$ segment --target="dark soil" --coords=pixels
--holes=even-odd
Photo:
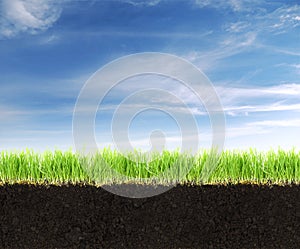
[[[114,195],[101,188],[89,186],[45,186],[23,185],[5,185],[0,187],[0,248],[128,248],[255,248],[290,248],[295,249],[300,248],[300,185],[284,186],[233,185],[225,186],[178,186],[163,194],[154,197],[141,199],[131,199]]]

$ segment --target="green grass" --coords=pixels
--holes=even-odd
[[[254,149],[250,149],[247,151],[223,151],[219,158],[213,157],[214,154],[207,150],[201,150],[198,154],[194,155],[177,151],[164,151],[161,153],[154,153],[149,156],[144,155],[138,151],[126,154],[126,157],[116,151],[108,149],[103,150],[93,157],[81,156],[70,151],[64,152],[57,150],[53,152],[48,151],[40,154],[28,149],[24,151],[14,152],[4,151],[0,152],[0,183],[10,183],[21,182],[42,183],[46,182],[55,184],[70,183],[76,184],[82,182],[88,184],[94,184],[99,185],[104,184],[128,182],[156,183],[165,184],[175,183],[212,184],[245,183],[254,183],[263,184],[268,183],[279,184],[300,183],[300,153],[293,150],[285,151],[281,149],[264,152],[259,152]],[[206,163],[215,160],[215,168],[211,169],[207,167]],[[202,176],[209,175],[208,179]]]

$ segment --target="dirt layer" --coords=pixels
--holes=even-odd
[[[101,188],[89,186],[50,186],[18,185],[5,185],[0,187],[0,248],[128,248],[274,248],[295,249],[300,248],[300,185],[282,186],[235,185],[223,186],[178,186],[160,195],[149,198],[139,199],[130,199],[112,194]]]

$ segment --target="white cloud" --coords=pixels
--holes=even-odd
[[[209,7],[217,9],[230,9],[236,12],[240,12],[249,11],[255,6],[259,4],[263,4],[265,2],[262,0],[225,0],[227,1],[221,0],[193,0],[196,5],[201,8],[208,7]]]
[[[274,104],[266,105],[268,104],[260,105],[256,105],[234,106],[229,106],[224,108],[224,110],[227,114],[231,116],[235,116],[243,114],[247,116],[250,113],[259,112],[263,112],[282,111],[300,111],[300,104],[288,104],[272,103]]]
[[[226,31],[232,33],[238,33],[245,30],[249,27],[249,23],[243,21],[239,21],[240,22],[233,23],[231,23],[226,27]]]
[[[248,136],[262,134],[270,133],[270,130],[264,129],[262,128],[264,127],[257,127],[251,126],[247,127],[245,126],[242,126],[238,127],[233,127],[226,129],[226,139],[230,138],[234,138],[239,137]]]
[[[59,0],[58,1],[46,0],[3,0],[1,4],[0,35],[7,38],[13,37],[21,33],[26,33],[35,34],[41,31],[47,30],[49,28],[58,20],[61,14],[63,1]]]
[[[0,37],[10,38],[15,36],[21,33],[26,33],[35,34],[46,30],[53,26],[53,25],[60,17],[63,8],[63,4],[66,3],[72,2],[72,0],[1,0],[0,5]],[[136,6],[154,6],[158,4],[161,0],[151,0],[147,1],[143,0],[117,0]],[[92,4],[96,2],[95,0],[81,0],[88,2]],[[46,43],[53,42],[52,36],[48,38],[50,39],[45,41]]]
[[[147,0],[149,1],[145,0],[147,1],[143,0],[120,0],[123,2],[128,3],[135,6],[154,6],[161,2],[161,0]]]
[[[288,67],[293,69],[296,73],[300,74],[300,64],[291,64],[285,63],[281,63],[274,66],[277,67]]]
[[[211,30],[201,33],[189,32],[144,32],[122,31],[118,31],[110,30],[108,31],[100,31],[102,32],[96,31],[89,31],[84,33],[85,35],[93,37],[113,36],[126,37],[140,37],[149,38],[147,37],[156,38],[179,38],[198,39],[202,39],[202,38],[210,35],[214,32]]]
[[[285,84],[277,85],[266,87],[259,87],[245,88],[217,86],[215,87],[217,91],[221,98],[233,100],[243,99],[248,98],[248,99],[253,98],[260,98],[271,97],[276,98],[284,96],[285,98],[290,96],[291,97],[300,97],[300,84],[296,84],[294,83],[292,84]]]
[[[250,113],[284,111],[300,111],[300,105],[299,101],[300,95],[300,84],[284,84],[280,85],[275,85],[267,87],[253,87],[245,88],[218,85],[214,86],[222,104],[224,110],[227,115],[234,116],[242,115],[246,116]],[[191,91],[185,86],[179,83],[165,81],[169,84],[163,84],[161,93],[153,95],[151,91],[135,95],[135,98],[130,101],[130,103],[123,103],[122,106],[124,109],[124,115],[128,115],[126,110],[137,109],[142,109],[146,107],[152,106],[158,109],[164,110],[170,113],[174,113],[184,115],[190,113],[196,116],[206,116],[208,114],[202,101]],[[138,90],[125,83],[126,88],[124,87],[115,89],[114,96],[120,96],[120,99],[125,94],[134,91]],[[102,105],[101,110],[107,112],[112,112],[117,108],[118,104],[105,104],[107,105]],[[155,84],[152,77],[143,78],[143,85],[139,85],[140,88],[147,87],[152,81],[152,86]],[[183,106],[177,99],[171,96],[172,94],[189,106]],[[89,106],[88,108],[80,111],[84,112],[90,110]],[[168,92],[170,96],[163,94],[164,91]],[[267,98],[269,102],[265,103]]]
[[[22,107],[14,107],[7,105],[0,105],[0,125],[6,123],[12,123],[10,122],[29,120],[33,117],[39,116],[50,115],[72,115],[73,110],[73,106],[64,106],[60,108],[54,108],[56,107],[44,109],[43,108],[33,109],[29,109]]]
[[[296,71],[299,75],[300,73],[300,64],[293,64],[291,65],[295,70],[296,68]]]
[[[7,106],[0,105],[0,120],[1,124],[6,123],[8,123],[14,121],[19,120],[19,119],[21,115],[25,115],[29,113],[29,111],[24,111],[20,110]]]
[[[283,33],[287,32],[287,31],[300,25],[300,23],[298,19],[298,15],[300,11],[300,6],[296,5],[291,6],[287,6],[283,5],[285,6],[279,8],[272,12],[266,15],[263,15],[257,16],[258,22],[257,28],[262,30],[263,31],[268,32],[272,32],[276,34]]]
[[[246,124],[247,126],[251,126],[258,127],[258,126],[263,127],[300,127],[300,119],[293,119],[289,120],[267,120],[255,122],[251,122]]]
[[[256,10],[253,14],[244,16],[243,21],[239,21],[230,23],[224,25],[224,30],[230,33],[235,33],[235,34],[247,32],[255,32],[258,34],[266,33],[279,34],[285,33],[294,28],[300,25],[300,15],[299,17],[300,9],[300,5],[284,5],[270,12],[264,5],[259,6],[259,4],[256,6],[257,3],[253,3],[252,7],[252,11]]]
[[[292,66],[295,68],[300,69],[300,64],[293,64]]]
[[[57,35],[49,35],[51,36],[47,36],[42,38],[41,37],[40,44],[46,45],[57,43],[55,42],[59,41],[60,37]]]
[[[276,85],[267,87],[260,87],[244,88],[225,86],[214,86],[223,106],[224,111],[227,115],[234,116],[243,115],[248,116],[249,113],[262,112],[285,111],[300,111],[300,105],[299,101],[300,95],[300,84],[284,84],[280,85]],[[191,108],[193,115],[206,115],[208,114],[203,107],[200,100],[187,89],[181,85],[176,91],[178,97],[186,102]],[[166,107],[168,99],[164,99],[162,103]],[[269,97],[270,103],[266,103],[267,98]],[[257,103],[253,105],[253,100]],[[177,107],[172,103],[175,109]]]
[[[224,111],[231,116],[244,115],[248,115],[249,113],[260,112],[285,111],[300,111],[300,105],[299,101],[300,93],[300,84],[284,84],[280,85],[276,85],[268,87],[260,87],[244,88],[224,86],[217,86],[215,87],[218,94],[224,107]],[[268,97],[271,103],[265,103]],[[257,104],[244,104],[247,103],[253,103],[254,100]],[[264,104],[258,104],[263,102]]]
[[[284,49],[274,47],[268,46],[268,48],[270,48],[274,50],[276,51],[274,52],[276,52],[289,55],[296,56],[300,56],[300,51],[291,51]]]
[[[217,63],[221,60],[240,53],[247,51],[253,47],[258,46],[256,38],[258,34],[255,32],[248,32],[241,35],[241,34],[237,36],[233,35],[228,37],[221,41],[217,48],[210,51],[194,51],[184,56],[182,56],[193,63],[203,71],[205,72],[211,70],[215,68]]]

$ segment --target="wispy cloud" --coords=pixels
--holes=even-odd
[[[284,33],[299,26],[300,24],[300,15],[299,17],[300,9],[300,5],[284,5],[268,13],[262,4],[260,9],[256,13],[252,15],[244,16],[242,21],[233,22],[225,24],[224,27],[227,32],[234,33],[240,33],[245,32],[254,31],[258,33],[270,33],[277,34]]]
[[[255,122],[251,122],[246,124],[247,126],[262,127],[296,127],[300,127],[300,119],[291,119],[287,120],[267,120]]]
[[[131,93],[141,90],[145,87],[147,89],[155,87],[160,90],[155,94],[151,91],[146,91],[136,95],[128,104],[122,104],[124,108],[124,115],[126,115],[126,110],[129,110],[138,108],[142,109],[148,106],[152,106],[156,108],[160,108],[171,113],[185,114],[190,113],[196,116],[206,116],[208,114],[203,105],[203,100],[199,99],[192,91],[182,84],[171,80],[166,79],[162,81],[152,77],[148,76],[138,79],[126,84],[121,85],[116,88],[112,94],[114,101],[119,100]],[[214,86],[217,93],[223,106],[225,113],[231,116],[246,115],[250,113],[282,111],[300,111],[300,106],[299,100],[300,96],[300,84],[295,83],[274,85],[265,87],[237,87],[222,83]],[[101,107],[102,111],[109,112],[117,108],[117,104],[106,104]],[[184,102],[187,106],[183,106],[178,100]],[[203,91],[207,91],[204,86]],[[143,84],[139,84],[142,80]],[[165,95],[165,92],[170,93]],[[89,109],[81,111],[88,111]]]
[[[46,30],[53,26],[60,17],[63,9],[66,3],[72,2],[72,0],[5,0],[0,1],[0,38],[11,38],[23,33],[36,34]],[[114,0],[121,2],[130,4],[134,6],[149,7],[157,5],[161,0],[151,0],[147,1],[141,0]],[[58,38],[54,36],[51,36],[43,41],[41,42],[48,44]],[[99,0],[82,0],[80,1],[90,5],[95,4]],[[121,33],[118,35],[122,35]]]
[[[248,28],[250,24],[247,22],[243,21],[239,21],[234,23],[230,23],[226,25],[225,24],[225,29],[227,32],[234,33],[238,33],[242,31],[243,31]]]
[[[286,32],[289,29],[294,28],[300,25],[300,15],[299,17],[300,10],[300,6],[298,5],[295,5],[291,6],[284,6],[275,10],[274,12],[270,13],[267,17],[270,21],[271,25],[268,27],[272,30],[278,32],[278,31],[282,32]]]
[[[275,85],[267,87],[254,87],[244,88],[240,87],[220,86],[216,86],[217,91],[221,98],[233,100],[249,98],[264,98],[269,96],[275,98],[281,97],[284,96],[285,98],[290,96],[291,97],[299,97],[300,95],[300,84],[297,84],[293,83],[291,84],[287,84]]]
[[[3,0],[1,4],[1,8],[0,29],[0,36],[8,38],[13,37],[21,33],[26,33],[35,34],[41,31],[47,30],[49,28],[58,20],[61,14],[62,8],[62,3],[66,1],[59,0],[55,1],[49,0]]]
[[[64,117],[69,116],[67,115],[71,116],[73,111],[73,107],[72,105],[68,106],[63,106],[59,108],[55,107],[55,106],[48,108],[42,108],[34,109],[31,107],[27,107],[27,108],[20,104],[18,107],[18,103],[14,105],[16,106],[4,105],[0,105],[0,120],[1,124],[16,122],[14,123],[28,121],[40,117],[45,116],[49,117],[51,115],[56,116],[60,115]]]
[[[174,38],[193,39],[201,39],[205,37],[213,34],[213,31],[211,30],[202,33],[196,32],[198,33],[192,32],[183,32],[185,31],[179,32],[144,32],[138,31],[140,32],[126,31],[117,31],[111,30],[109,31],[80,31],[80,32],[84,33],[85,36],[94,37],[101,37],[105,36],[118,37],[129,37],[129,38],[133,37],[138,38],[136,37],[149,38],[160,38],[164,39],[169,38]],[[77,35],[77,31],[75,32],[69,32],[66,34],[71,35]]]
[[[242,115],[246,115],[246,116],[250,113],[266,112],[285,111],[299,111],[300,109],[300,104],[283,104],[281,102],[277,103],[273,103],[268,105],[267,104],[259,105],[255,105],[237,106],[233,106],[225,107],[224,110],[228,115],[233,116]]]
[[[250,113],[261,112],[288,111],[300,111],[300,105],[299,101],[300,93],[300,84],[283,84],[279,85],[275,85],[267,87],[250,87],[246,88],[238,87],[234,87],[223,85],[219,85],[215,86],[216,91],[219,96],[224,109],[225,113],[231,116],[246,115]],[[194,108],[192,112],[195,115],[208,115],[199,99],[183,86],[181,86],[175,91],[178,97],[186,102],[190,107]],[[269,103],[265,102],[268,98]],[[169,101],[165,99],[161,101]],[[163,104],[167,106],[167,103]],[[258,104],[253,104],[254,102]]]
[[[299,55],[300,57],[300,51],[292,51],[280,48],[273,47],[271,46],[267,46],[269,47],[265,47],[273,50],[276,52],[284,54],[298,57]]]
[[[252,0],[226,0],[228,1],[220,0],[192,0],[197,6],[201,8],[208,7],[219,9],[230,9],[234,11],[239,12],[249,11],[254,8],[252,7],[260,3],[260,4],[264,3],[264,1]]]
[[[285,4],[278,7],[278,4],[272,3],[267,3],[264,1],[224,1],[201,0],[195,1],[198,6],[202,8],[207,6],[218,9],[230,8],[236,11],[236,13],[231,14],[230,22],[225,22],[222,26],[223,33],[219,33],[212,42],[215,44],[214,49],[204,50],[195,50],[188,53],[185,57],[194,63],[205,72],[209,72],[214,71],[216,67],[220,67],[221,61],[235,55],[259,49],[266,49],[273,52],[295,56],[299,56],[300,52],[295,50],[289,49],[286,44],[282,44],[282,48],[277,47],[280,45],[269,45],[272,37],[286,33],[292,34],[293,30],[297,31],[300,25],[300,5],[294,4]],[[251,9],[251,14],[240,13]],[[228,13],[224,13],[225,17]]]
[[[246,88],[223,86],[216,86],[216,90],[219,95],[222,102],[224,106],[224,110],[227,114],[232,116],[243,115],[248,115],[249,113],[260,112],[288,111],[299,111],[300,109],[299,97],[300,97],[300,84],[283,84],[281,85],[277,85],[266,87],[258,87]],[[269,103],[265,102],[269,98]],[[258,104],[249,104],[254,102]]]
[[[7,106],[4,106],[0,105],[0,120],[1,124],[8,123],[12,122],[13,121],[19,120],[20,116],[29,113],[26,111],[18,110],[18,109]]]
[[[145,0],[147,1],[143,0],[118,0],[122,2],[128,3],[135,6],[154,6],[161,2],[161,0]]]
[[[40,39],[39,43],[42,45],[48,45],[57,43],[60,39],[61,38],[57,35],[52,35],[54,34],[50,35],[44,37]]]
[[[214,69],[217,63],[223,59],[227,58],[234,55],[244,52],[254,47],[259,45],[256,40],[257,34],[256,32],[248,32],[241,35],[235,36],[228,36],[224,39],[220,41],[216,49],[208,51],[195,51],[191,52],[184,56],[185,58],[194,63],[202,70],[206,72]]]
[[[300,74],[300,64],[291,64],[290,66],[295,69],[296,73],[299,74]]]
[[[284,63],[280,63],[273,66],[276,67],[283,67],[290,68],[295,72],[298,74],[300,74],[300,64],[292,64]]]

